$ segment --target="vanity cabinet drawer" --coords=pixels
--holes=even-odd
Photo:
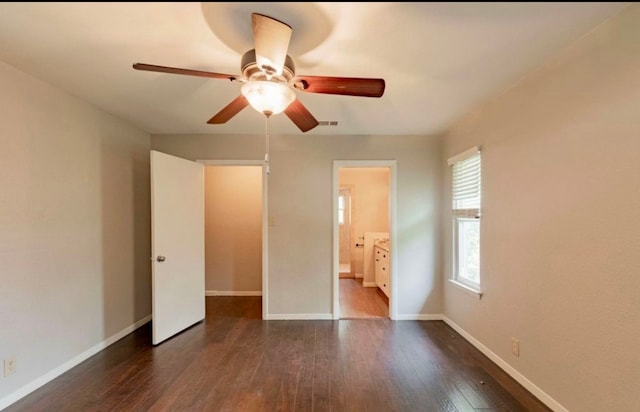
[[[378,246],[374,246],[374,267],[375,281],[378,287],[389,297],[390,273],[390,259],[388,251]]]

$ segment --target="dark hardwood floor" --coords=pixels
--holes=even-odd
[[[204,321],[155,347],[150,344],[150,324],[146,325],[6,409],[6,412],[25,411],[361,411],[550,411],[546,407],[442,321],[391,321],[387,319],[324,321],[261,321],[261,297],[207,297],[207,315]]]
[[[378,287],[364,287],[362,278],[340,278],[339,284],[340,318],[345,319],[382,318],[389,318],[388,299],[386,295]]]

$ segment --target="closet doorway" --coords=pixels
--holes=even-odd
[[[262,318],[266,311],[266,298],[263,286],[265,282],[264,257],[266,253],[265,224],[266,217],[265,181],[262,161],[199,161],[204,164],[205,186],[205,296],[222,296],[251,297],[262,300]]]
[[[333,312],[334,319],[355,319],[394,318],[395,313],[393,296],[395,271],[392,269],[395,264],[392,251],[395,234],[395,161],[334,161],[333,192],[334,203]],[[375,255],[376,251],[380,251],[380,256]]]

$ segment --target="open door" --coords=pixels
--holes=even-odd
[[[152,343],[156,345],[183,330],[204,319],[205,312],[204,219],[204,166],[198,163],[151,150],[151,201],[152,237]]]

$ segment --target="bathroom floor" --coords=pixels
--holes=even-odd
[[[377,287],[363,287],[361,278],[341,278],[339,287],[340,305],[340,319],[364,319],[388,318],[388,299],[384,293]]]

